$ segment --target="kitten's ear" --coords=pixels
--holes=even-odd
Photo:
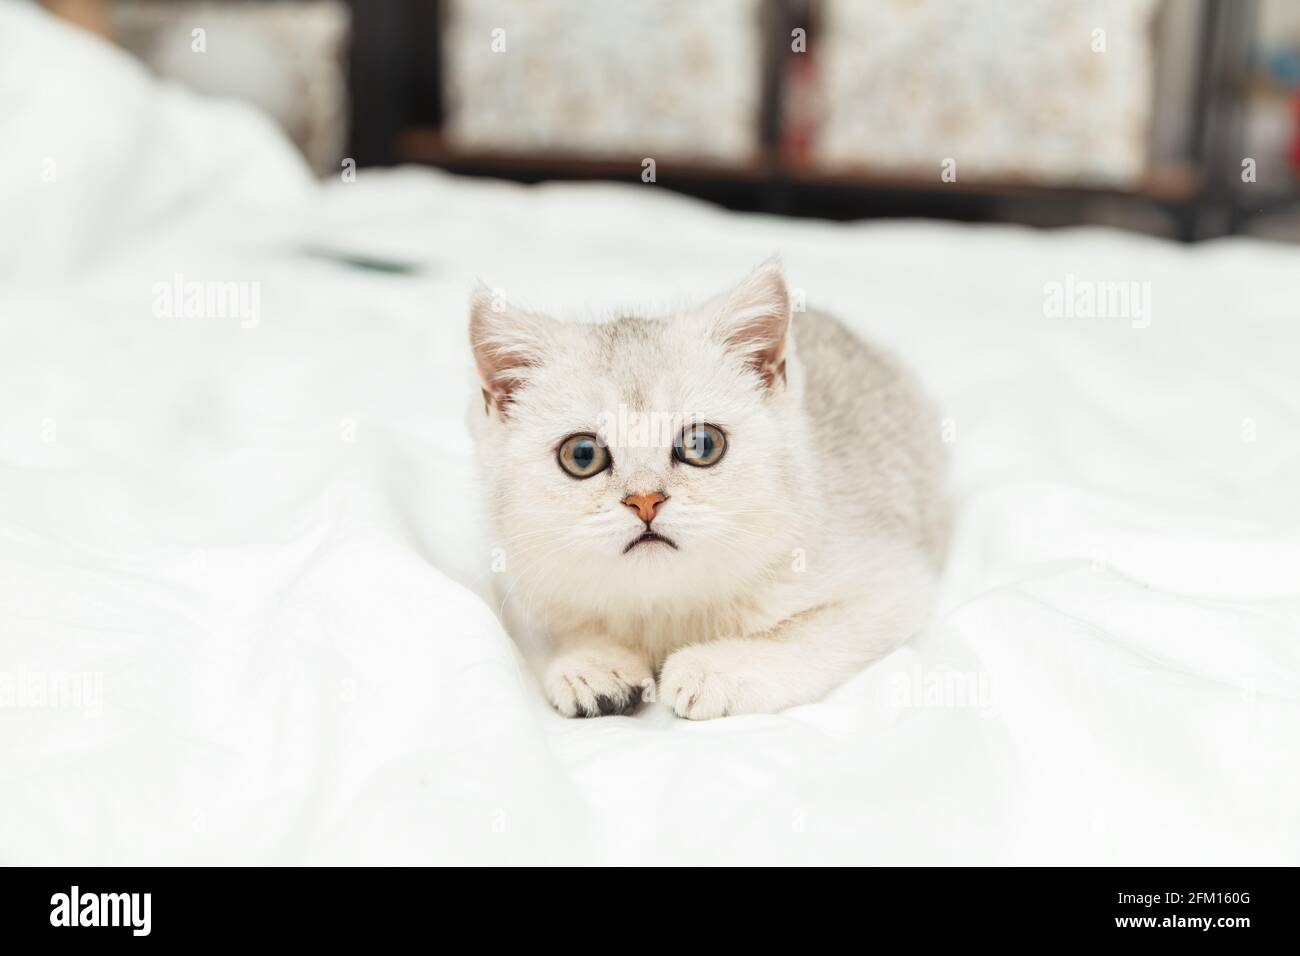
[[[472,294],[470,306],[469,337],[481,383],[485,409],[489,415],[494,408],[500,418],[506,419],[514,393],[527,379],[529,370],[541,364],[553,321],[543,316],[517,309],[481,282]]]
[[[729,349],[738,354],[759,374],[767,388],[774,388],[778,380],[784,385],[786,348],[791,318],[791,302],[783,270],[778,259],[773,257],[761,265],[729,293],[714,300],[709,307],[712,314],[713,331]]]

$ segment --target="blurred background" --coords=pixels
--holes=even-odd
[[[356,166],[427,164],[465,174],[523,181],[592,179],[654,183],[735,209],[830,218],[917,217],[1054,226],[1105,224],[1192,241],[1240,232],[1300,243],[1300,2],[1281,0],[661,0],[633,4],[570,0],[41,0],[44,6],[130,50],[159,74],[204,93],[250,100],[275,118],[322,177]]]

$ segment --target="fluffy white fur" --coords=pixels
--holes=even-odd
[[[502,550],[501,599],[511,629],[542,670],[544,691],[562,715],[625,713],[656,694],[681,716],[694,719],[777,710],[818,699],[861,668],[911,637],[925,624],[944,540],[943,457],[936,415],[907,372],[826,316],[810,312],[793,315],[780,265],[769,261],[729,293],[688,311],[659,318],[624,317],[602,324],[566,323],[514,308],[480,288],[471,304],[470,338],[484,390],[471,415],[488,503]],[[716,466],[701,469],[673,460],[671,442],[679,427],[694,420],[715,424],[727,435],[727,450]],[[565,438],[580,431],[601,434],[613,466],[592,478],[576,480],[557,466],[556,449]],[[623,551],[646,527],[623,497],[653,490],[668,496],[651,525],[679,546],[643,545]]]

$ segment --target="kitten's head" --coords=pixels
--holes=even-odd
[[[660,318],[629,317],[602,324],[564,322],[512,307],[482,287],[471,301],[470,337],[482,387],[475,430],[486,488],[508,571],[527,577],[528,600],[560,599],[573,605],[633,610],[697,602],[712,592],[718,598],[750,585],[775,561],[790,560],[790,539],[798,522],[806,441],[800,405],[801,374],[790,338],[790,297],[779,264],[769,261],[733,290],[693,309]]]

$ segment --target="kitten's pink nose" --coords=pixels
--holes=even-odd
[[[655,516],[658,507],[668,499],[666,495],[656,492],[629,494],[623,499],[622,503],[636,510],[641,520],[649,524]]]

